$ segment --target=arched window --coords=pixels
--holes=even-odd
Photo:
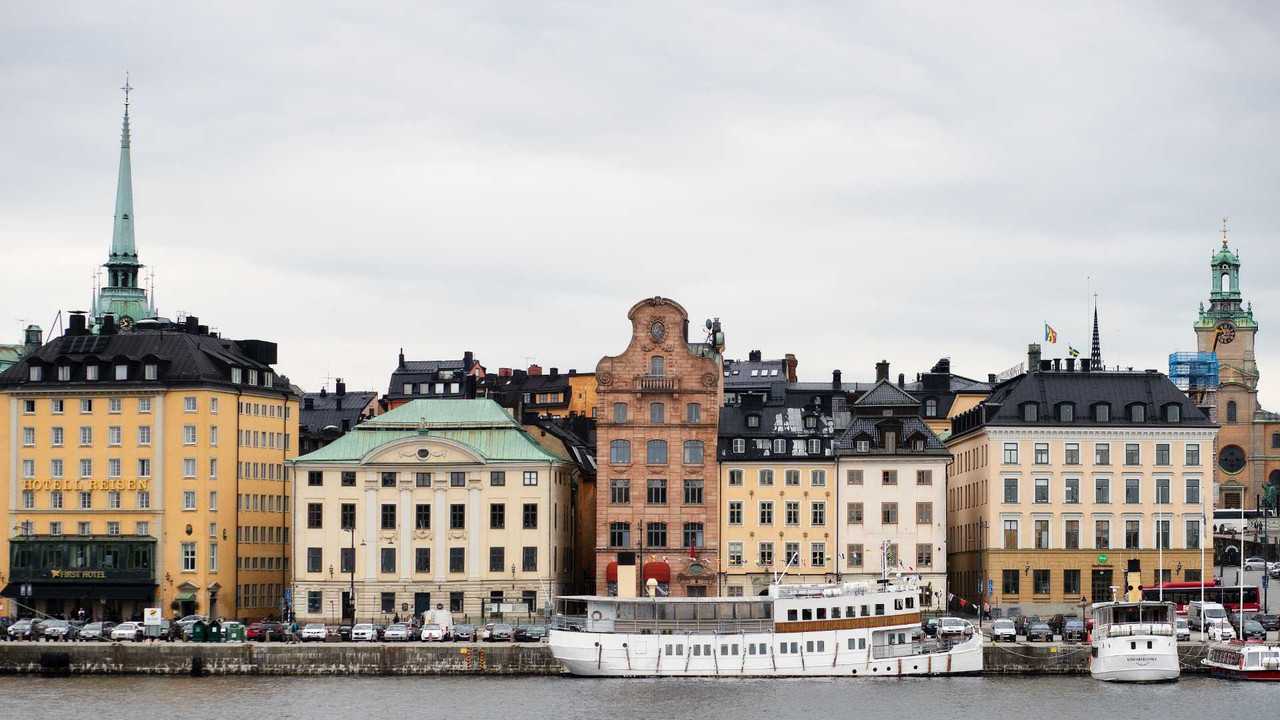
[[[662,356],[652,356],[650,362],[650,370],[649,374],[652,376],[661,376],[665,375],[665,358]]]
[[[617,465],[621,465],[630,464],[630,441],[626,440],[613,440],[610,444],[610,463]]]
[[[646,460],[647,464],[668,464],[667,442],[664,440],[649,440],[646,445]]]
[[[1271,448],[1280,448],[1280,433],[1273,433],[1271,441]]]
[[[1227,402],[1226,410],[1227,416],[1227,422],[1237,422],[1237,403],[1233,400]]]
[[[1229,272],[1223,272],[1221,276],[1221,291],[1225,293],[1231,292],[1231,280]]]

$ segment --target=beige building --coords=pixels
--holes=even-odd
[[[1122,586],[1130,561],[1137,561],[1145,582],[1196,580],[1211,575],[1212,553],[1205,527],[1212,517],[1212,456],[1216,427],[1166,376],[1156,372],[1102,372],[1070,363],[1041,366],[1038,357],[1031,357],[1031,371],[999,384],[985,402],[956,418],[947,446],[955,459],[947,482],[951,591],[969,607],[980,601],[979,582],[992,590],[984,599],[995,606],[1033,606],[1037,612],[1078,611],[1080,602],[1110,599],[1112,586]]]
[[[293,609],[299,622],[348,620],[384,622],[443,606],[454,612],[455,619],[476,621],[496,615],[519,620],[539,611],[569,583],[573,566],[571,497],[574,468],[566,458],[539,444],[498,404],[490,400],[441,400],[413,400],[359,425],[333,443],[295,461],[294,547],[297,559]]]

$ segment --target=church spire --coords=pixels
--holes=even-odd
[[[1102,369],[1102,362],[1100,346],[1100,338],[1096,296],[1095,294],[1094,303],[1092,343],[1090,364],[1092,368],[1098,369]]]
[[[122,89],[124,93],[124,108],[114,222],[112,242],[108,265],[130,265],[137,266],[137,255],[135,243],[133,221],[134,216],[131,171],[129,111],[129,93],[132,89],[126,76],[126,82]]]

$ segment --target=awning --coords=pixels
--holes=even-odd
[[[195,601],[195,591],[180,591],[175,595],[175,599],[179,601]]]
[[[642,578],[645,581],[653,579],[660,583],[669,583],[671,578],[671,572],[670,567],[666,562],[658,561],[644,563]]]
[[[156,585],[152,583],[89,583],[9,582],[0,593],[1,597],[20,598],[23,585],[31,585],[31,599],[144,600],[154,597]]]
[[[618,566],[617,562],[611,562],[607,564],[606,573],[606,582],[617,582],[617,570]]]

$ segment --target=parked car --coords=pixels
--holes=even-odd
[[[1191,633],[1188,621],[1184,618],[1177,618],[1175,621],[1175,633],[1177,641],[1190,641],[1191,637]]]
[[[1216,620],[1214,621],[1206,622],[1208,636],[1210,640],[1219,641],[1236,640],[1236,634],[1234,629],[1230,623],[1224,620]]]
[[[515,629],[513,625],[506,623],[495,623],[490,626],[487,639],[490,642],[509,642],[514,639]]]
[[[1241,627],[1240,613],[1234,613],[1229,615],[1232,628],[1235,632],[1237,637],[1246,641],[1253,640],[1266,640],[1266,629],[1256,620],[1252,617],[1246,617],[1243,622],[1243,627]]]
[[[387,627],[384,633],[384,640],[388,642],[398,642],[405,641],[410,639],[410,631],[409,626],[403,623],[395,623]]]
[[[489,641],[494,627],[495,623],[487,623],[479,630],[477,640],[480,641]]]
[[[114,627],[109,636],[112,641],[139,641],[143,639],[144,633],[144,627],[142,623],[132,622],[124,622]]]
[[[39,632],[39,621],[33,619],[28,618],[21,619],[9,626],[8,631],[9,638],[15,640],[28,640],[33,638],[33,636]]]
[[[515,628],[515,640],[519,642],[542,642],[547,640],[549,636],[546,626],[542,625],[522,625]]]
[[[1273,631],[1280,630],[1280,615],[1261,613],[1252,615],[1252,619],[1256,620],[1263,628],[1269,631]]]
[[[1217,622],[1226,622],[1225,608],[1220,603],[1212,602],[1202,602],[1197,600],[1189,603],[1187,607],[1187,619],[1192,630],[1207,631],[1210,624]]]
[[[1057,614],[1052,617],[1048,623],[1050,627],[1055,633],[1060,635],[1064,633],[1064,629],[1068,621],[1073,620],[1079,620],[1079,617],[1073,614]]]
[[[1048,642],[1052,642],[1054,638],[1054,634],[1049,626],[1047,622],[1040,621],[1029,625],[1026,632],[1026,636],[1027,640],[1033,642],[1037,641]]]
[[[434,623],[430,623],[423,626],[420,635],[421,641],[435,641],[440,642],[446,640],[446,634],[443,626]]]
[[[1031,625],[1043,622],[1042,621],[1039,615],[1025,615],[1019,617],[1017,621],[1017,630],[1019,635],[1026,636]]]
[[[352,637],[352,625],[344,624],[338,627],[339,637],[343,642],[351,641]]]
[[[1069,616],[1064,619],[1061,634],[1063,642],[1083,642],[1085,638],[1086,633],[1083,621],[1074,616]]]
[[[110,638],[110,634],[116,625],[115,623],[108,621],[99,621],[89,623],[83,626],[78,634],[77,639],[83,641],[89,641],[106,640]]]
[[[450,634],[453,640],[465,642],[475,642],[477,638],[476,635],[477,631],[475,626],[471,624],[455,624]]]
[[[937,637],[938,627],[938,618],[926,618],[921,623],[921,628],[924,634],[929,637]]]
[[[1262,557],[1252,557],[1246,558],[1243,565],[1245,571],[1250,571],[1261,570],[1265,571],[1268,570],[1268,564]]]
[[[1009,642],[1016,642],[1017,636],[1016,625],[1011,619],[999,619],[994,621],[991,627],[991,635],[994,642],[1008,641]]]
[[[351,637],[352,641],[361,642],[373,642],[377,640],[377,633],[374,625],[370,623],[360,623],[353,626],[351,632]]]
[[[938,638],[942,639],[951,638],[959,638],[963,637],[970,632],[971,625],[965,619],[950,617],[944,617],[939,620]]]
[[[248,625],[246,629],[246,640],[264,642],[268,642],[274,640],[279,641],[283,641],[287,639],[288,630],[281,623],[265,621],[263,622],[255,622]]]
[[[302,642],[317,641],[325,641],[327,637],[327,631],[325,625],[321,623],[309,623],[304,625],[300,632],[300,638]]]
[[[1267,572],[1269,576],[1274,579],[1280,579],[1280,563],[1278,563]]]

